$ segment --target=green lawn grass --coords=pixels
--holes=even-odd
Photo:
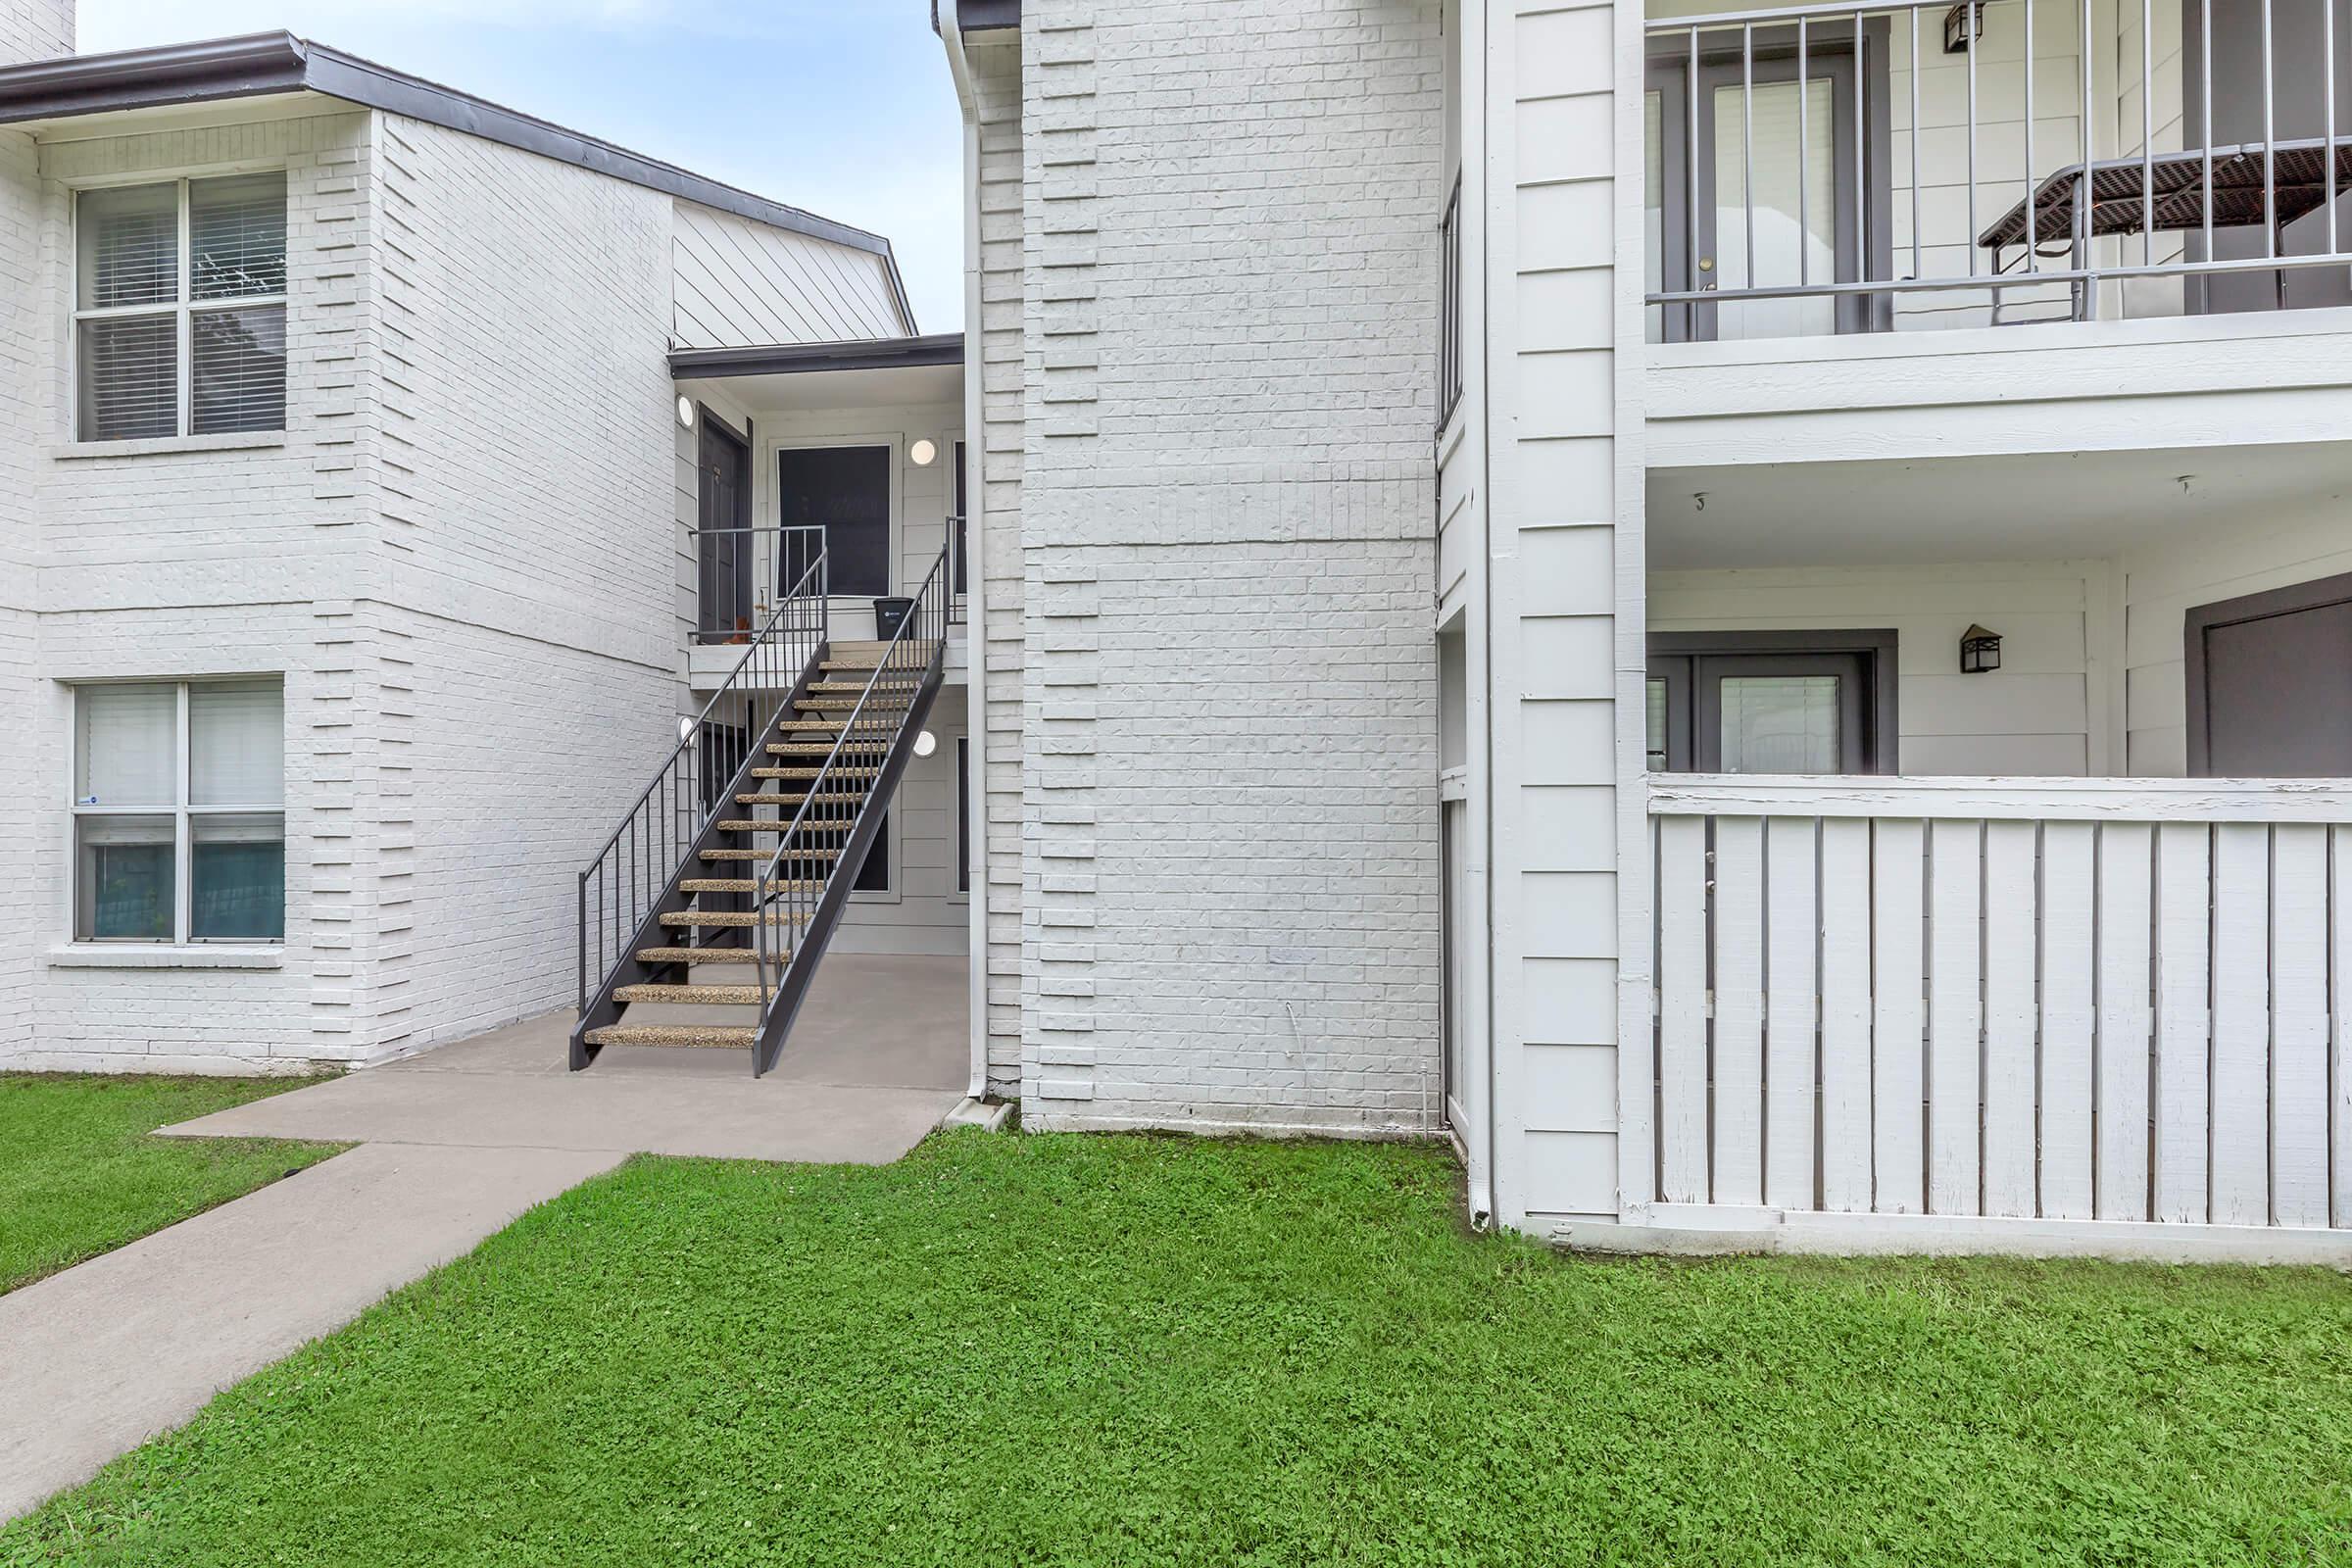
[[[153,1130],[301,1086],[308,1080],[24,1074],[0,1074],[0,1291],[4,1293],[228,1200],[333,1154],[340,1146],[251,1140],[182,1140],[152,1137]]]
[[[0,1562],[429,1564],[1083,1563],[2315,1563],[2352,1560],[2352,1282],[2331,1274],[1982,1261],[1589,1261],[1461,1230],[1448,1161],[1425,1148],[963,1134],[938,1136],[894,1167],[845,1170],[642,1158],[551,1203],[0,1536]]]

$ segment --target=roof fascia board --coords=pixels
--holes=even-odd
[[[888,239],[684,171],[602,140],[281,31],[97,56],[79,56],[0,69],[0,124],[308,90],[461,131],[783,229],[872,254],[884,259],[897,308],[912,328],[904,283]]]
[[[676,350],[669,355],[673,379],[694,379],[957,366],[963,362],[964,340],[961,334],[936,334],[930,336],[814,344],[768,345],[733,348]]]

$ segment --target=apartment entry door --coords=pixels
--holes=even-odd
[[[780,449],[777,456],[780,521],[791,541],[793,529],[821,529],[832,596],[872,597],[893,594],[891,500],[892,449],[887,446],[861,445]],[[806,554],[790,545],[780,553],[780,569],[790,569]],[[779,580],[776,591],[787,592],[792,584]]]
[[[1866,211],[1865,191],[1886,178],[1886,25],[1865,23],[1858,54],[1851,22],[1808,28],[1801,79],[1794,28],[1756,28],[1752,60],[1706,43],[1693,69],[1686,37],[1655,40],[1647,68],[1645,103],[1650,289],[1712,291],[1860,280],[1866,246],[1873,277],[1888,276],[1884,215]],[[1788,337],[1870,330],[1885,324],[1886,299],[1850,294],[1796,296],[1651,309],[1651,336],[1669,341]]]
[[[751,460],[749,443],[705,409],[698,420],[700,480],[698,514],[698,630],[704,641],[722,641],[749,634],[754,608],[754,576],[750,498]]]
[[[2344,575],[2191,609],[2186,615],[2188,771],[2193,777],[2352,778],[2352,575]]]

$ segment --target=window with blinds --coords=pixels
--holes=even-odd
[[[82,942],[280,942],[284,934],[284,760],[282,681],[270,678],[88,685],[75,692],[74,940]]]
[[[78,437],[91,442],[275,430],[284,428],[287,274],[286,178],[280,172],[85,191],[76,203],[75,378]]]

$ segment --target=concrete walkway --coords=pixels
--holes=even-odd
[[[281,1138],[359,1143],[364,1147],[0,1299],[0,1520],[16,1516],[152,1436],[185,1423],[217,1393],[349,1320],[390,1291],[464,1253],[527,1209],[637,1153],[878,1164],[899,1158],[959,1102],[967,1070],[967,991],[961,960],[833,955],[821,968],[778,1071],[753,1081],[747,1053],[608,1049],[585,1074],[564,1070],[569,1013],[547,1015],[392,1064],[163,1129],[170,1136]]]

